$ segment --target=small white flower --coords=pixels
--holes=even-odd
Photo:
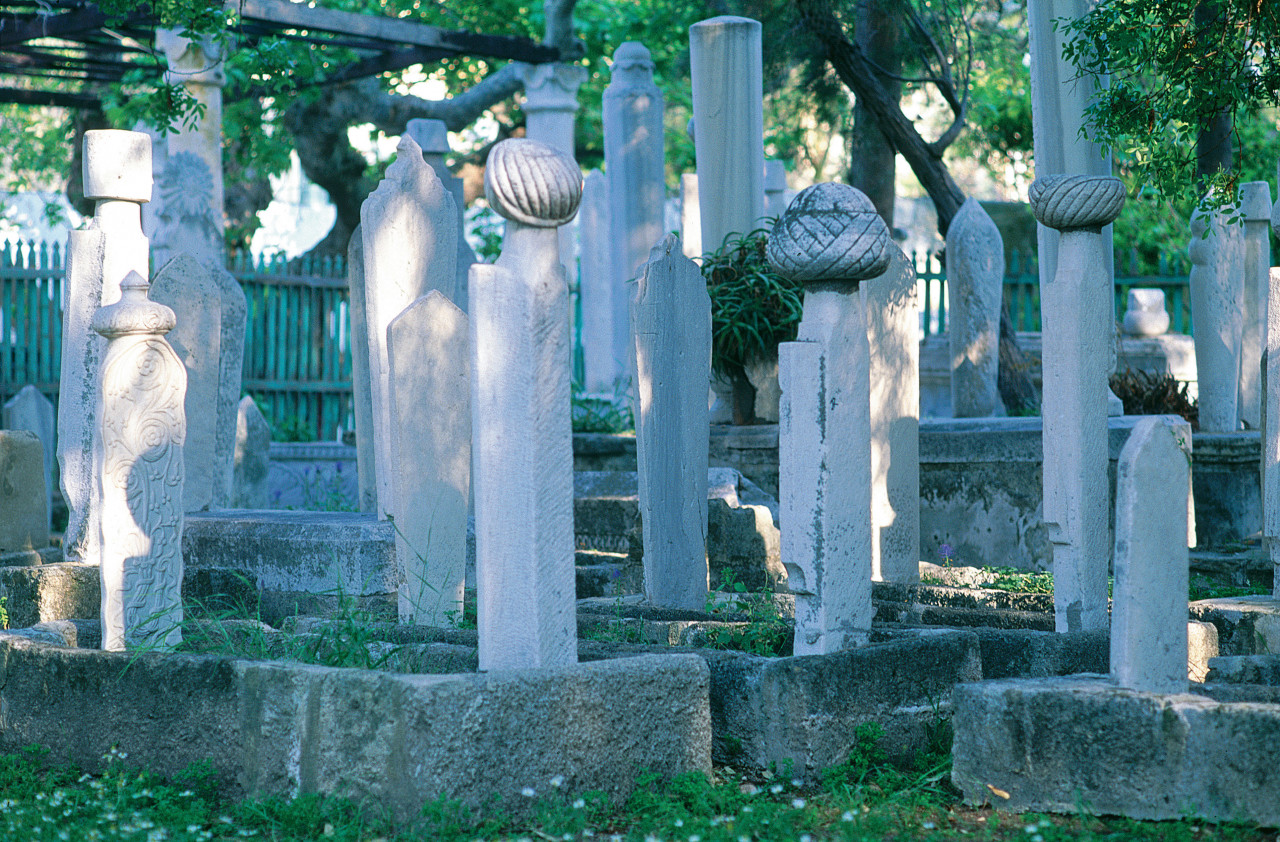
[[[528,798],[532,798],[536,796],[536,791],[531,787],[525,786],[521,791],[521,795]]]
[[[746,813],[750,813],[754,812],[753,806],[749,805],[744,805],[741,812]]]
[[[585,806],[585,800],[581,798],[578,798],[572,804],[573,809],[583,809]]]
[[[780,794],[784,788],[782,784],[773,784],[770,788],[770,792],[773,794]]]
[[[855,819],[854,814],[850,811],[846,811],[841,815],[841,820],[845,822],[851,822]]]
[[[926,830],[931,830],[936,829],[936,824],[933,822],[922,822],[922,828]]]
[[[549,782],[551,786],[558,789],[564,785],[565,779],[563,775],[557,775],[552,777]]]
[[[1037,829],[1036,825],[1028,825],[1024,827],[1024,832],[1027,834],[1031,834],[1035,833]]]
[[[674,823],[675,828],[676,827],[683,827],[684,823],[682,819],[676,819]]]
[[[802,834],[799,838],[798,842],[812,842],[812,836],[808,834]]]
[[[1042,834],[1036,833],[1031,838],[1031,842],[1044,842]]]
[[[803,785],[803,781],[797,778],[793,778],[791,781],[791,785],[795,788],[798,788]]]
[[[806,803],[805,799],[801,798],[795,798],[792,802],[792,807],[796,809],[801,809],[805,807]]]

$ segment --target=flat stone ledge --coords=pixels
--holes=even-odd
[[[0,750],[13,751],[33,743],[50,747],[52,759],[99,771],[108,748],[115,746],[129,755],[128,763],[170,776],[197,760],[210,759],[231,795],[326,793],[376,801],[403,818],[415,816],[425,801],[446,796],[480,808],[496,797],[497,806],[515,810],[529,809],[524,786],[545,794],[550,778],[563,775],[565,792],[601,790],[620,800],[629,793],[638,772],[647,769],[669,776],[695,770],[710,773],[709,670],[702,659],[692,655],[645,656],[587,663],[556,669],[449,675],[405,675],[192,655],[109,653],[67,648],[0,633]]]
[[[1003,810],[1122,815],[1145,820],[1181,819],[1190,816],[1218,821],[1246,821],[1271,826],[1280,824],[1280,770],[1275,763],[1275,747],[1280,744],[1280,705],[1251,702],[1220,703],[1200,695],[1158,695],[1121,689],[1104,676],[1075,676],[1068,678],[993,681],[957,686],[953,696],[955,731],[952,780],[970,804],[991,804]]]
[[[1189,608],[1192,619],[1214,625],[1217,629],[1221,656],[1280,654],[1280,598],[1261,596],[1243,596],[1191,602]]]

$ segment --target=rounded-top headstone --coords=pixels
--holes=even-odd
[[[576,215],[581,199],[583,182],[581,172],[572,156],[537,141],[519,138],[504,140],[493,147],[488,157],[484,180],[486,197],[491,207],[506,219],[534,227],[555,227],[566,224]]]
[[[1042,176],[1032,183],[1028,195],[1034,215],[1040,223],[1058,230],[1098,229],[1114,220],[1119,214],[1125,202],[1125,192],[1123,184],[1117,177],[1061,174]]]
[[[153,178],[150,137],[146,133],[118,130],[94,130],[84,133],[83,173],[84,195],[89,200],[125,200],[137,202],[151,201]]]
[[[1269,184],[1264,181],[1242,183],[1240,189],[1241,213],[1247,221],[1267,221],[1271,219],[1272,213],[1272,205]]]
[[[651,77],[655,66],[648,48],[639,42],[629,41],[620,45],[613,54],[613,62],[611,68],[611,79],[617,79],[619,74],[632,74],[638,70],[642,76]]]
[[[172,309],[148,298],[149,282],[138,273],[131,271],[121,284],[121,300],[97,310],[92,320],[92,329],[108,339],[133,334],[165,335],[176,326],[176,316]]]
[[[759,21],[749,18],[738,16],[726,15],[714,17],[690,25],[690,36],[699,35],[704,38],[725,37],[747,38],[753,35],[758,38],[763,26]]]
[[[879,276],[885,272],[891,259],[889,230],[869,199],[856,188],[836,183],[821,183],[805,189],[796,196],[770,232],[766,255],[773,268],[780,274],[801,282],[847,282],[855,285],[862,280]]]
[[[416,118],[408,121],[406,125],[406,134],[417,143],[423,154],[435,154],[442,155],[450,153],[451,149],[448,140],[448,129],[444,121],[436,119]]]

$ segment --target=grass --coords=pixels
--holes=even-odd
[[[901,840],[966,839],[1041,842],[1148,839],[1175,842],[1274,842],[1276,833],[1245,825],[1214,825],[1196,821],[1148,822],[1061,815],[1009,814],[962,805],[948,783],[949,757],[927,755],[905,769],[889,765],[875,747],[876,726],[863,730],[848,763],[826,771],[821,784],[805,786],[785,775],[747,776],[729,767],[718,767],[711,778],[692,772],[667,781],[643,773],[626,803],[614,806],[602,793],[565,793],[562,781],[530,782],[528,817],[519,820],[492,810],[481,815],[453,800],[429,801],[411,822],[395,822],[375,805],[362,806],[340,798],[313,795],[296,798],[227,799],[219,794],[217,778],[207,761],[169,780],[130,767],[127,755],[112,750],[98,775],[49,763],[46,752],[35,747],[0,757],[0,839],[126,840],[180,842],[200,840],[338,840],[370,842],[469,842],[473,840],[607,840],[621,842],[718,842],[790,840]]]
[[[1008,567],[983,568],[995,574],[994,580],[981,586],[985,589],[1000,590],[1021,593],[1053,594],[1053,574],[1049,571],[1030,572]],[[1188,601],[1256,595],[1271,595],[1272,589],[1262,585],[1230,585],[1221,583],[1200,575],[1190,576]],[[944,581],[926,576],[921,579],[922,584],[947,585]]]

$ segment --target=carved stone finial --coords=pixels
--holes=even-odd
[[[890,232],[868,198],[856,188],[836,183],[822,183],[807,188],[797,195],[770,233],[766,256],[776,272],[795,280],[804,282],[823,281],[841,281],[853,283],[882,274],[890,264]]]
[[[165,335],[175,327],[177,321],[174,311],[165,305],[149,300],[148,295],[150,284],[136,272],[131,271],[121,284],[122,296],[118,302],[101,308],[93,315],[92,329],[108,339],[133,334]]]
[[[489,155],[484,178],[486,198],[493,209],[505,218],[531,227],[555,227],[566,224],[576,215],[582,194],[582,177],[576,161],[569,155],[540,142],[527,139],[508,139],[494,146]]]
[[[611,82],[624,81],[641,81],[652,82],[652,77],[655,66],[649,50],[639,42],[629,41],[622,44],[614,51],[611,69]]]
[[[1125,202],[1125,192],[1123,184],[1119,179],[1107,176],[1070,175],[1063,174],[1043,176],[1035,180],[1030,187],[1028,196],[1034,214],[1040,223],[1058,230],[1098,229],[1114,220],[1119,214]]]
[[[83,164],[84,196],[91,200],[124,200],[142,203],[151,200],[153,174],[151,155],[151,139],[146,133],[118,130],[93,130],[85,133]]]

